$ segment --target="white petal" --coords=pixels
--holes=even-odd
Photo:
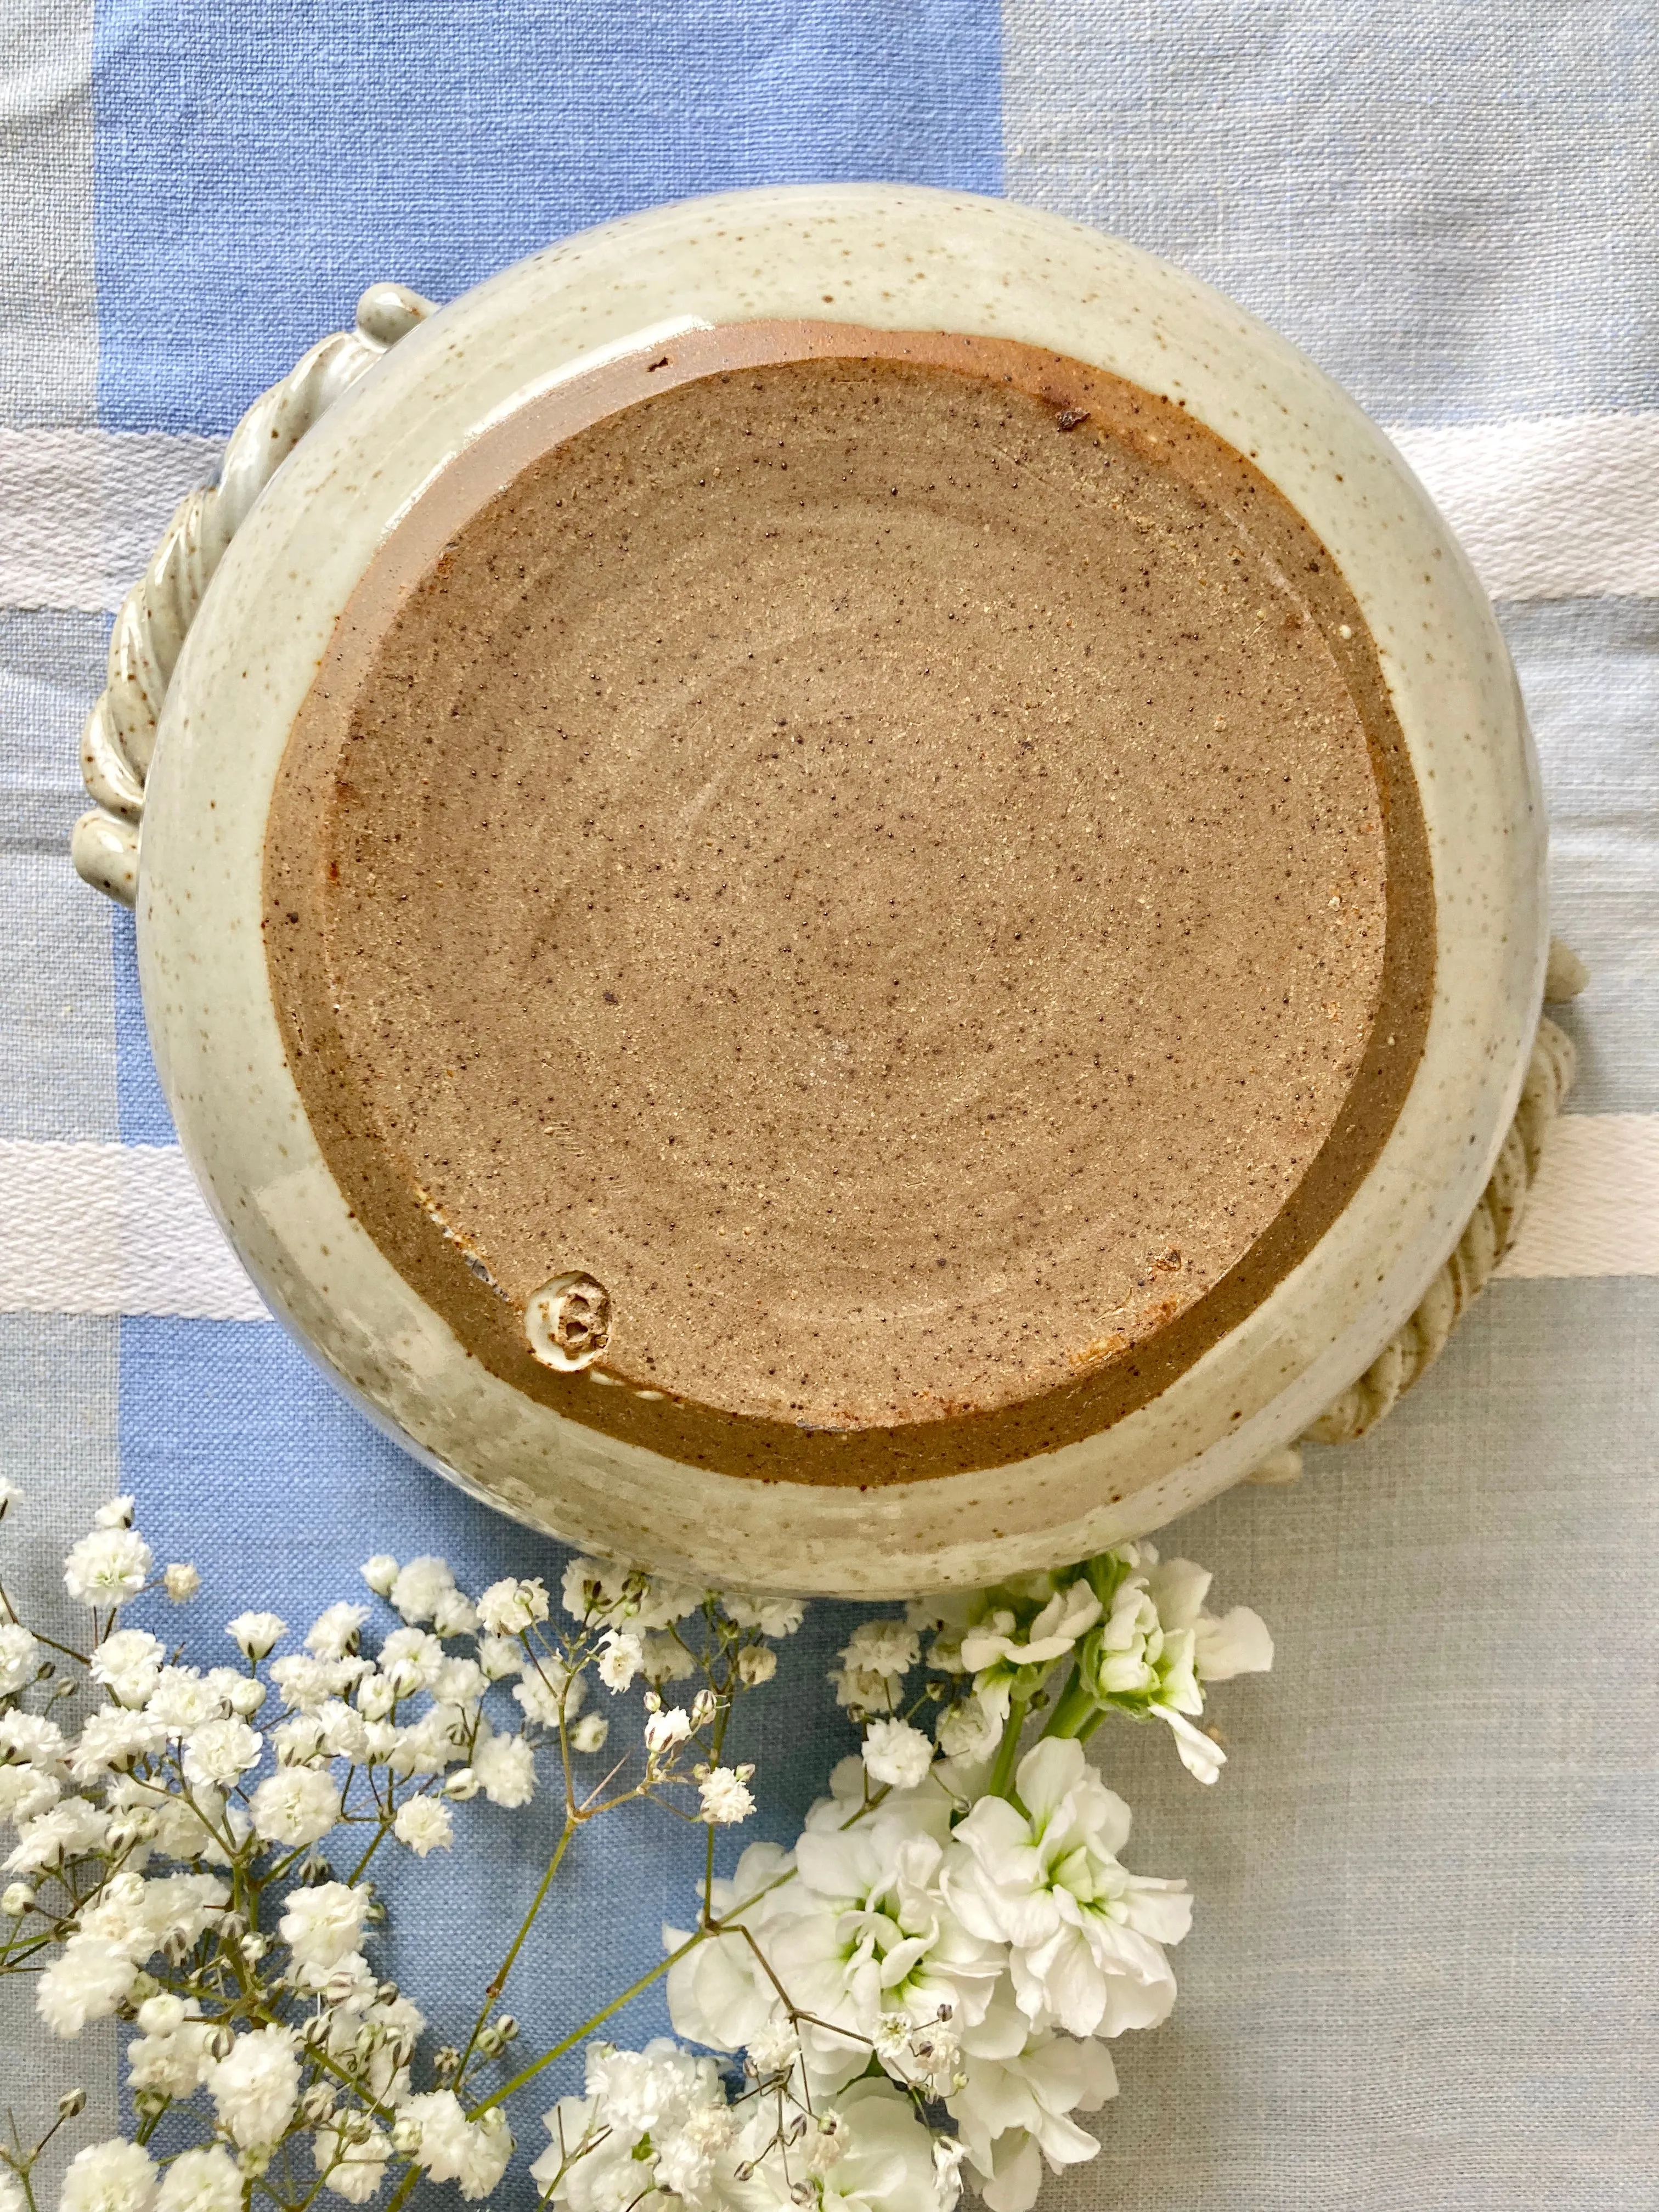
[[[1242,1674],[1270,1671],[1273,1659],[1273,1643],[1264,1621],[1249,1607],[1237,1607],[1220,1619],[1202,1615],[1194,1624],[1197,1673],[1205,1682],[1224,1680]]]

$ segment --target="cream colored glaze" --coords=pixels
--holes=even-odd
[[[1543,974],[1542,817],[1514,681],[1480,589],[1424,496],[1376,430],[1298,355],[1198,284],[1122,246],[1028,211],[958,196],[863,186],[766,192],[652,212],[523,263],[414,333],[300,447],[237,538],[185,648],[165,713],[141,848],[140,940],[147,1009],[185,1146],[263,1291],[381,1419],[480,1493],[581,1540],[771,1585],[886,1593],[988,1577],[1147,1528],[1239,1475],[1300,1430],[1376,1352],[1447,1253],[1479,1192],[1516,1093]],[[478,423],[570,356],[678,313],[712,321],[824,313],[824,296],[851,320],[1015,336],[1091,362],[1174,398],[1256,460],[1336,556],[1378,643],[1424,798],[1441,926],[1435,1006],[1421,1066],[1392,1137],[1341,1219],[1268,1299],[1158,1397],[1102,1435],[1021,1462],[874,1495],[855,1490],[793,1494],[785,1513],[770,1486],[693,1471],[561,1419],[481,1370],[354,1224],[317,1152],[280,1052],[258,941],[258,860],[265,809],[283,742],[341,608],[386,526]]]

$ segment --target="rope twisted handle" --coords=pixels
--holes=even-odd
[[[1454,1327],[1486,1286],[1514,1239],[1528,1194],[1537,1175],[1546,1131],[1559,1112],[1575,1079],[1577,1057],[1572,1040],[1547,1016],[1540,1020],[1515,1115],[1490,1178],[1457,1244],[1408,1320],[1368,1368],[1304,1433],[1300,1441],[1334,1443],[1352,1441],[1373,1427],[1427,1370],[1443,1348]],[[1576,997],[1588,981],[1588,971],[1571,949],[1557,940],[1552,944],[1546,987],[1546,1000],[1555,1002]],[[1300,1453],[1291,1445],[1272,1455],[1248,1478],[1261,1484],[1293,1481],[1301,1472]]]
[[[111,638],[105,690],[84,724],[81,743],[82,773],[94,807],[77,821],[70,841],[74,866],[84,881],[129,906],[136,897],[139,833],[146,783],[163,702],[183,641],[223,555],[259,494],[304,434],[380,356],[433,310],[433,303],[402,285],[387,283],[371,287],[359,301],[354,330],[326,337],[307,353],[289,375],[252,403],[228,439],[216,483],[190,492],[179,504],[143,576],[123,603]]]

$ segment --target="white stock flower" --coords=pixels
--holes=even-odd
[[[861,1751],[864,1763],[873,1781],[902,1790],[916,1789],[926,1779],[933,1761],[933,1746],[921,1732],[902,1720],[878,1717],[869,1723]]]
[[[1190,1927],[1190,1899],[1183,1883],[1131,1875],[1115,1856],[1129,1833],[1129,1810],[1087,1766],[1079,1742],[1055,1738],[1040,1741],[1019,1763],[1015,1783],[1026,1814],[1003,1797],[980,1798],[953,1833],[943,1892],[965,1927],[983,1938],[1007,1942],[1015,1996],[1024,2015],[1037,2027],[1054,2022],[1082,2037],[1158,2025],[1171,2008],[1176,1986],[1162,1947],[1181,1941]]]
[[[225,1633],[230,1637],[250,1661],[256,1663],[264,1658],[286,1632],[287,1624],[273,1613],[249,1611],[238,1615],[226,1625]]]
[[[520,1735],[494,1735],[476,1745],[471,1767],[486,1797],[495,1805],[509,1809],[529,1802],[534,1793],[536,1778],[533,1748]]]
[[[1077,2041],[1046,2034],[1027,2043],[1028,2023],[1018,2016],[998,2057],[966,2055],[963,2059],[964,2087],[947,2100],[947,2108],[957,2121],[965,2155],[989,2212],[1029,2212],[1037,2196],[1044,2159],[1054,2172],[1097,2155],[1099,2142],[1069,2117],[1075,2111],[1094,2112],[1118,2091],[1115,2069],[1103,2044],[1093,2039]]]
[[[288,1895],[277,1930],[296,1959],[310,1966],[328,1966],[357,1949],[372,1897],[367,1885],[349,1886],[337,1881],[295,1889]]]
[[[447,1807],[434,1797],[421,1796],[408,1799],[398,1809],[392,1827],[397,1838],[422,1859],[436,1848],[449,1848],[453,1842],[453,1820]]]
[[[752,1949],[739,1934],[729,1933],[696,1945],[669,1969],[666,1987],[669,2015],[678,2034],[723,2052],[746,2048],[755,2052],[777,2008],[776,1992],[761,1972]],[[785,1887],[794,1863],[793,1856],[774,1843],[758,1842],[745,1847],[730,1879],[716,1878],[710,1893],[713,1917],[730,1928],[739,1920],[757,1927],[768,1901]],[[690,1940],[687,1932],[665,1927],[662,1938],[666,1950],[678,1950]]]
[[[385,1597],[388,1595],[396,1579],[399,1564],[391,1554],[377,1553],[363,1563],[360,1571],[368,1586],[378,1595]]]
[[[539,1578],[521,1580],[507,1577],[490,1585],[479,1597],[477,1608],[482,1626],[490,1634],[516,1638],[535,1624],[549,1618],[550,1603],[545,1586]]]
[[[643,1652],[640,1638],[632,1633],[614,1629],[607,1632],[601,1640],[597,1663],[599,1674],[605,1687],[616,1694],[628,1690],[642,1664]]]
[[[341,1601],[325,1609],[313,1624],[304,1640],[307,1651],[322,1661],[337,1661],[356,1649],[360,1632],[368,1618],[368,1607]]]
[[[792,1636],[799,1627],[805,1613],[805,1601],[798,1598],[736,1592],[721,1593],[720,1603],[728,1618],[739,1627],[756,1630],[768,1638]]]
[[[118,1605],[138,1595],[144,1586],[154,1562],[150,1547],[137,1532],[126,1527],[97,1528],[72,1547],[65,1559],[64,1580],[70,1595],[94,1608]]]
[[[600,1713],[590,1712],[578,1719],[570,1731],[570,1740],[573,1749],[585,1754],[593,1754],[603,1749],[608,1738],[610,1723],[608,1718]]]
[[[117,2137],[79,2150],[64,2174],[59,2198],[59,2212],[147,2212],[155,2196],[157,2173],[155,2161],[143,2147]]]
[[[194,1597],[201,1589],[201,1578],[198,1570],[191,1563],[173,1563],[164,1570],[163,1581],[166,1595],[173,1603],[183,1603]]]
[[[223,2145],[215,2144],[184,2151],[166,2170],[155,2203],[155,2212],[238,2212],[242,2202],[243,2174]]]
[[[410,2097],[399,2109],[399,2124],[419,2136],[413,2158],[434,2181],[456,2180],[463,2197],[473,2201],[489,2196],[501,2179],[512,2153],[513,2142],[505,2115],[498,2106],[471,2123],[453,2091],[441,2090]]]
[[[239,2147],[245,2150],[271,2147],[281,2139],[293,2118],[298,2100],[301,2072],[294,2033],[283,2026],[270,2025],[237,2037],[229,2053],[208,2069],[207,2084],[219,2121]]]
[[[42,2020],[59,2037],[76,2036],[89,2021],[105,2018],[115,2011],[127,1995],[139,1969],[125,1946],[104,1936],[75,1934],[42,1973],[36,1987],[36,2008]]]
[[[1000,1720],[1006,1720],[1015,1680],[1021,1668],[1048,1666],[1067,1654],[1101,1617],[1101,1601],[1086,1581],[1079,1579],[1054,1592],[1024,1627],[1016,1611],[1006,1605],[994,1606],[983,1619],[964,1629],[958,1645],[961,1667],[975,1676],[975,1689]]]
[[[391,2141],[383,2130],[365,2118],[350,2132],[337,2125],[319,2128],[313,2141],[313,2159],[329,2192],[353,2203],[366,2203],[380,2188],[392,2153]]]
[[[27,1628],[13,1621],[0,1625],[0,1696],[13,1695],[33,1680],[39,1663],[37,1642]]]
[[[989,1759],[998,1746],[1003,1725],[990,1705],[975,1692],[944,1708],[935,1730],[939,1748],[948,1758],[970,1765]]]
[[[263,1747],[261,1736],[240,1718],[228,1717],[205,1723],[184,1739],[184,1771],[189,1782],[222,1787],[232,1785],[260,1759]]]
[[[407,1624],[422,1623],[432,1620],[441,1601],[455,1590],[454,1577],[447,1559],[427,1554],[404,1564],[399,1569],[385,1595]]]
[[[326,1769],[298,1766],[282,1769],[258,1784],[249,1803],[255,1832],[269,1841],[296,1848],[319,1841],[337,1824],[341,1814],[341,1797]]]
[[[963,1926],[941,1889],[951,1807],[946,1794],[934,1787],[887,1800],[875,1814],[848,1822],[844,1796],[816,1805],[795,1849],[797,1880],[766,1894],[749,1919],[772,1967],[804,2016],[799,2031],[816,2076],[832,2087],[862,2070],[885,2016],[900,2015],[913,2027],[933,2027],[945,2013],[955,2027],[982,2018],[1006,1961],[1002,1946]],[[892,2069],[908,2076],[919,2070],[912,2057]]]

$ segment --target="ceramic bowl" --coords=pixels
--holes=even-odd
[[[143,1001],[162,1082],[187,1153],[226,1232],[270,1308],[386,1431],[477,1497],[574,1543],[755,1588],[889,1596],[1040,1569],[1147,1530],[1239,1479],[1304,1431],[1404,1322],[1468,1220],[1510,1120],[1538,1016],[1546,956],[1542,814],[1534,758],[1515,680],[1489,605],[1455,541],[1399,456],[1357,406],[1290,345],[1194,278],[1123,243],[1027,209],[954,192],[873,185],[764,189],[648,210],[550,246],[432,314],[394,294],[366,306],[365,333],[308,368],[304,434],[262,490],[234,448],[215,544],[203,509],[149,583],[180,582],[133,683],[161,712],[153,760],[128,776],[98,728],[88,743],[118,817],[87,831],[81,860],[119,890],[143,799],[135,892]],[[1431,890],[1434,981],[1421,1054],[1391,1130],[1336,1219],[1237,1324],[1121,1417],[1054,1449],[904,1482],[814,1483],[715,1471],[593,1426],[493,1373],[368,1235],[325,1159],[286,1058],[262,930],[262,853],[283,752],[348,602],[380,550],[419,519],[423,494],[457,458],[579,374],[697,329],[793,319],[1022,342],[1119,377],[1180,407],[1252,461],[1321,539],[1364,615],[1419,793]]]

